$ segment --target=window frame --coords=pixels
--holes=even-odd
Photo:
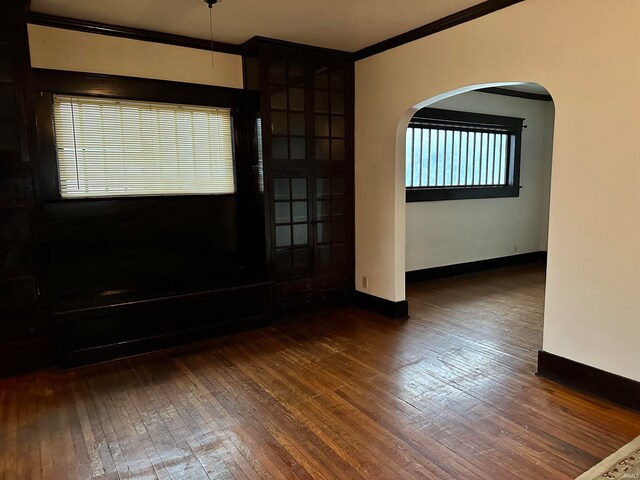
[[[131,77],[41,69],[34,69],[34,88],[36,95],[37,136],[40,153],[40,186],[44,201],[81,202],[115,200],[133,200],[156,197],[152,195],[109,197],[63,198],[60,193],[53,113],[53,94],[64,95],[189,105],[208,107],[230,108],[231,112],[234,178],[236,189],[235,193],[217,194],[185,194],[157,195],[164,198],[209,196],[222,197],[249,194],[254,190],[254,167],[257,163],[257,152],[251,126],[259,113],[259,98],[256,93],[245,90],[223,87]]]
[[[67,199],[100,198],[121,198],[157,196],[213,195],[236,194],[236,181],[233,141],[233,121],[230,108],[198,106],[160,102],[143,102],[130,100],[53,94],[53,104],[60,197]],[[185,144],[183,138],[188,138],[186,144],[198,142],[200,157],[181,162],[178,152]],[[100,149],[109,156],[117,150],[125,168],[113,165],[103,157],[85,156],[86,149]],[[188,122],[179,126],[178,112],[186,113],[192,121],[200,121],[201,130]],[[122,137],[105,135],[104,128],[121,130],[126,129],[130,132]],[[163,133],[168,127],[176,136],[175,142],[163,143]],[[110,121],[103,123],[97,120],[97,112],[106,112]],[[157,120],[155,125],[143,125],[144,120],[150,121],[149,114]],[[168,155],[163,149],[175,144],[176,151]],[[162,173],[165,167],[177,172],[168,176]],[[210,173],[201,177],[196,172],[208,168]],[[148,143],[164,146],[154,151],[149,148]],[[127,174],[126,165],[138,169]],[[213,154],[211,148],[213,144],[221,147]],[[132,137],[129,133],[135,128],[140,132]],[[94,137],[95,132],[101,132],[100,139]],[[203,184],[201,178],[215,183]],[[130,120],[135,111],[135,122]],[[142,165],[147,171],[140,173]],[[85,133],[91,137],[85,140]]]
[[[508,149],[507,184],[498,186],[483,186],[479,185],[469,186],[408,187],[405,185],[407,202],[438,201],[468,199],[518,197],[520,188],[520,168],[522,132],[524,119],[522,118],[431,108],[424,108],[417,111],[409,123],[408,128],[415,127],[427,127],[431,124],[448,127],[458,131],[473,131],[473,129],[488,129],[499,130],[512,136],[512,142],[513,146]],[[408,160],[405,157],[405,173]]]

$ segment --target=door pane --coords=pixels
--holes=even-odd
[[[307,201],[299,201],[297,202],[293,202],[292,206],[293,214],[293,222],[307,222]]]
[[[289,183],[289,179],[285,178],[281,178],[279,179],[275,179],[274,184],[274,196],[276,200],[287,200],[290,198]]]
[[[276,223],[291,223],[290,208],[290,202],[276,202],[275,207],[275,215]]]
[[[305,106],[304,97],[304,90],[300,88],[289,88],[289,109],[293,111],[303,111]]]
[[[291,226],[276,226],[276,247],[285,247],[291,245]]]
[[[307,196],[307,187],[305,178],[293,178],[292,181],[292,198],[295,200],[306,200]]]
[[[308,229],[306,224],[302,224],[298,225],[293,225],[293,245],[304,245],[308,244]]]
[[[306,157],[306,147],[304,138],[290,138],[290,147],[291,159],[296,160],[304,160]]]
[[[272,135],[288,135],[287,121],[287,117],[286,113],[280,112],[272,112],[271,118],[272,120]]]

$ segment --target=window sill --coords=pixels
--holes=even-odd
[[[452,187],[430,188],[406,188],[406,202],[442,201],[447,200],[477,199],[486,198],[495,198],[518,197],[520,188],[516,186],[500,186],[496,187]]]

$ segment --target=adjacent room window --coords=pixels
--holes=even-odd
[[[54,95],[53,110],[60,193],[63,198],[76,198],[198,194],[231,194],[235,192],[231,109],[84,97]]]
[[[406,149],[406,175],[407,201],[419,201],[519,196],[519,176],[520,144],[523,119],[499,116],[425,108],[417,112],[412,119],[407,130]]]

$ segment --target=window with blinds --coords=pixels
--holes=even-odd
[[[407,129],[407,156],[406,187],[494,186],[507,185],[508,147],[510,139],[508,134],[495,132],[477,132],[452,129],[451,130],[414,125]]]
[[[207,194],[231,194],[235,192],[231,109],[83,97],[54,95],[53,110],[60,193],[63,198],[115,197],[130,196]]]
[[[406,145],[406,174],[407,200],[412,201],[511,196],[518,196],[520,141],[523,120],[516,118],[426,108],[419,111],[412,119],[407,130]]]

